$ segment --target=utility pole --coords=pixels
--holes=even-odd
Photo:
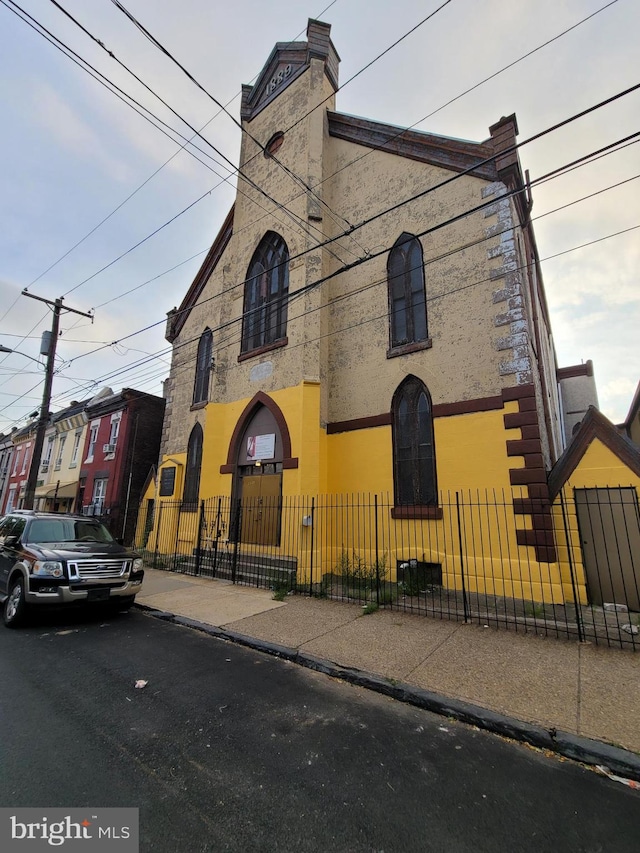
[[[49,415],[49,410],[54,370],[54,362],[59,331],[59,323],[61,310],[78,314],[93,319],[93,315],[63,306],[63,297],[52,301],[31,294],[24,289],[21,294],[42,302],[53,308],[51,335],[47,352],[47,358],[44,389],[30,466],[23,502],[23,509],[33,509],[38,472]]]

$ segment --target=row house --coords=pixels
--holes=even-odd
[[[89,401],[75,402],[60,412],[52,415],[45,436],[41,461],[35,493],[35,508],[49,512],[74,512],[77,507],[80,465],[85,442],[87,427],[86,407]]]
[[[28,479],[37,426],[37,420],[33,419],[25,426],[14,431],[11,436],[13,447],[13,456],[10,467],[7,468],[7,474],[5,488],[6,489],[2,504],[2,513],[5,514],[13,510],[22,508],[25,495],[25,490]]]
[[[107,387],[86,404],[85,412],[87,421],[86,434],[79,473],[77,511],[87,515],[101,516],[114,536],[126,542],[131,540],[135,531],[137,508],[150,470],[157,462],[161,437],[165,403],[163,398],[128,388],[115,393]]]
[[[7,492],[14,452],[13,435],[14,430],[7,434],[0,434],[0,507],[2,506]]]

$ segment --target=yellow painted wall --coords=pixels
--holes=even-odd
[[[285,502],[282,520],[289,555],[294,550],[298,559],[300,583],[309,582],[311,532],[301,523],[307,500],[316,499],[315,549],[321,542],[320,557],[314,556],[313,582],[326,573],[335,574],[346,561],[360,562],[371,569],[377,560],[383,564],[386,579],[395,582],[398,562],[412,560],[442,564],[444,586],[450,590],[461,590],[463,569],[467,591],[554,602],[562,601],[563,587],[558,567],[536,563],[532,549],[517,545],[515,529],[526,526],[528,518],[513,515],[512,495],[526,495],[526,490],[511,489],[508,470],[523,463],[519,457],[507,457],[505,439],[521,437],[519,430],[504,430],[503,414],[517,411],[517,403],[507,403],[503,409],[438,418],[434,422],[436,458],[442,518],[426,520],[392,520],[393,490],[392,442],[391,425],[329,435],[319,425],[320,387],[318,382],[304,382],[270,394],[286,419],[289,428],[292,456],[298,459],[298,467],[283,470],[282,491]],[[209,404],[206,409],[200,498],[230,497],[233,475],[220,473],[220,466],[226,463],[232,433],[250,398],[227,404]],[[197,530],[191,517],[181,518],[172,503],[181,496],[182,477],[178,477],[175,496],[157,501],[165,504],[159,550],[188,554],[194,549]],[[378,552],[373,549],[373,494],[378,496],[378,524],[381,535]],[[464,553],[461,559],[458,521],[464,530]],[[172,461],[186,462],[186,456],[175,454]]]
[[[598,439],[594,438],[554,502],[555,527],[560,533],[558,548],[558,555],[565,597],[570,601],[576,593],[581,604],[587,604],[586,578],[583,560],[577,513],[574,498],[574,489],[581,489],[615,487],[633,487],[640,493],[640,478],[624,464],[620,458]]]

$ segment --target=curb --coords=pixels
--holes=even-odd
[[[570,733],[525,722],[476,705],[404,683],[390,681],[380,676],[353,668],[340,665],[293,648],[262,640],[165,611],[158,610],[148,605],[135,603],[136,608],[147,612],[150,616],[199,631],[213,637],[247,647],[275,657],[281,658],[326,675],[390,697],[394,699],[490,732],[549,751],[588,765],[605,767],[614,774],[640,783],[640,755],[616,746]]]

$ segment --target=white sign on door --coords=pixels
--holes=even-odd
[[[273,459],[275,452],[275,434],[266,434],[268,435],[249,436],[247,439],[247,458],[253,461]]]

